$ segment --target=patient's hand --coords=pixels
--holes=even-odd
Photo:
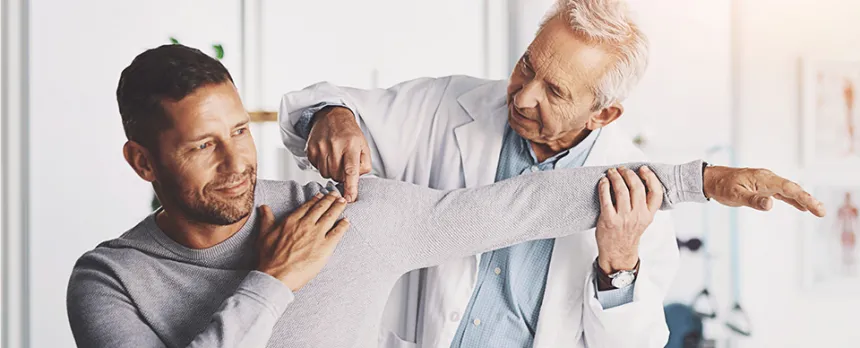
[[[773,205],[772,197],[783,201],[802,211],[808,211],[819,217],[823,217],[826,213],[823,204],[801,188],[798,184],[781,177],[766,169],[735,168],[715,166],[705,168],[704,175],[704,195],[724,205],[732,207],[745,206],[764,211],[770,210]]]
[[[260,206],[260,237],[258,241],[259,261],[258,270],[279,279],[294,292],[304,286],[320,272],[327,262],[349,225],[347,219],[336,221],[347,206],[345,200],[338,195],[330,194],[324,197],[318,195],[302,205],[277,224],[269,206]]]

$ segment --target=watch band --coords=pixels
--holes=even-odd
[[[703,184],[702,191],[703,189],[703,194],[708,202],[709,201],[712,199],[709,197],[706,196],[708,195],[704,195],[704,179],[705,169],[711,166],[707,161],[703,161],[702,164],[702,172]]]
[[[593,266],[598,289],[600,291],[606,291],[608,290],[619,289],[612,284],[612,280],[613,276],[621,272],[612,273],[613,275],[606,274],[598,264],[596,258],[593,264]],[[638,276],[638,272],[640,267],[641,259],[637,261],[637,262],[632,271],[634,275],[634,282]]]

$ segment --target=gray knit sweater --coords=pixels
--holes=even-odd
[[[391,180],[364,178],[360,181],[359,200],[344,211],[352,226],[321,273],[295,294],[273,277],[253,270],[255,266],[256,215],[252,215],[243,228],[228,240],[208,249],[190,249],[171,240],[156,226],[154,213],[117,239],[109,240],[83,255],[74,267],[67,294],[67,308],[72,331],[79,347],[325,347],[376,347],[379,321],[388,295],[398,277],[411,270],[529,240],[560,237],[593,228],[600,213],[596,185],[607,168],[589,167],[536,173],[477,188],[440,191]],[[703,202],[701,161],[678,166],[650,165],[665,186],[664,210],[680,202]],[[255,205],[269,204],[279,219],[315,194],[330,189],[315,183],[302,186],[295,182],[259,181],[256,191]]]

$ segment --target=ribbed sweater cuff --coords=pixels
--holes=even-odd
[[[703,189],[703,161],[699,160],[678,166],[678,180],[681,185],[681,190],[675,193],[677,196],[677,202],[689,202],[702,203],[707,202]]]
[[[242,282],[238,288],[237,293],[241,293],[256,300],[269,309],[276,318],[280,317],[295,297],[292,291],[279,280],[265,273],[257,271],[251,271]]]

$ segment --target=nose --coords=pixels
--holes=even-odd
[[[519,109],[529,109],[537,107],[540,96],[540,90],[538,84],[532,81],[530,81],[523,85],[522,89],[514,95],[514,106]]]
[[[240,174],[245,172],[247,168],[247,164],[241,151],[234,145],[228,143],[221,147],[223,152],[221,164],[221,171],[225,173],[234,174]]]

